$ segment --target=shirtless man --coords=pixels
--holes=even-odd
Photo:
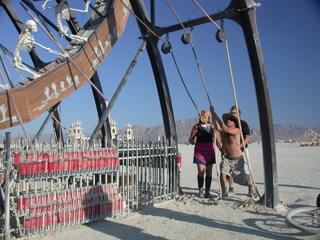
[[[210,110],[212,115],[212,119],[216,120],[218,124],[217,130],[220,132],[221,136],[222,148],[224,152],[224,157],[220,165],[220,177],[222,192],[222,199],[226,197],[227,183],[227,174],[229,177],[231,173],[235,182],[241,185],[248,186],[255,198],[258,195],[255,188],[253,184],[249,184],[246,178],[246,174],[244,168],[244,163],[243,156],[240,145],[240,130],[238,124],[238,119],[236,114],[226,113],[222,115],[223,123],[220,119],[215,112],[214,107],[210,105]]]

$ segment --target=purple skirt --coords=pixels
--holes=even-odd
[[[216,163],[215,162],[215,157],[214,144],[213,142],[209,143],[206,143],[196,142],[194,149],[194,159],[193,163],[198,164],[208,165]]]

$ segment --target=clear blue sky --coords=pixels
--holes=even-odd
[[[320,2],[316,0],[260,0],[261,5],[257,10],[257,22],[264,59],[272,107],[274,124],[299,124],[309,126],[320,126],[320,113],[319,109],[320,99],[319,89],[320,63]],[[123,129],[127,123],[146,127],[163,125],[158,96],[148,56],[146,50],[138,62],[111,111],[111,117],[116,121],[118,129]],[[219,115],[229,111],[230,106],[234,105],[234,100],[224,43],[218,43],[215,38],[216,28],[211,22],[194,28],[193,33],[193,42],[211,100]],[[238,104],[242,111],[242,116],[250,125],[260,127],[255,90],[246,46],[241,28],[235,22],[225,19],[224,26],[228,35],[228,42]],[[130,15],[124,32],[98,70],[105,97],[110,100],[141,43],[140,34],[135,17]],[[174,54],[185,82],[199,110],[208,110],[209,104],[190,45],[183,45],[180,39],[183,30],[169,35]],[[81,121],[86,133],[91,133],[98,121],[90,84],[87,84],[62,101],[61,110],[62,123],[67,129],[74,121]],[[197,112],[183,86],[171,56],[162,54],[168,81],[176,121],[197,117]],[[16,31],[1,7],[0,14],[1,43],[13,53],[18,37]],[[192,0],[171,0],[170,3],[182,21],[204,16]],[[177,25],[178,21],[164,0],[156,0],[156,26]],[[209,15],[226,9],[228,0],[198,0],[198,2]],[[24,124],[29,134],[36,133],[46,117],[46,112],[30,123]],[[38,26],[38,32],[33,34],[35,41],[58,51]],[[21,126],[0,130],[0,136],[9,130],[14,137],[19,133],[24,136]],[[24,23],[31,18],[22,8],[16,0],[13,5],[21,14]],[[69,0],[71,7],[84,9],[85,2],[77,0]],[[40,54],[44,61],[54,60],[55,56],[39,50]],[[77,16],[82,24],[88,19],[87,14],[78,13]],[[44,14],[55,22],[53,10],[46,10]],[[23,61],[31,63],[27,53],[22,53]],[[12,77],[16,83],[20,80],[18,75],[11,71]],[[52,127],[50,123],[44,132],[52,133]],[[67,42],[60,38],[61,45],[66,46]],[[35,2],[39,10],[43,2]],[[144,1],[147,9],[149,12],[149,1]],[[48,4],[54,5],[55,0]],[[159,40],[159,47],[163,44]]]

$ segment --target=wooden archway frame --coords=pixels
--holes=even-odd
[[[279,208],[281,204],[279,196],[276,159],[276,153],[272,112],[266,74],[256,21],[256,7],[260,6],[252,0],[232,0],[226,10],[209,16],[214,20],[227,18],[236,22],[242,27],[248,50],[256,92],[259,114],[262,139],[263,154],[265,182],[265,194],[264,199],[266,207]],[[147,42],[147,50],[153,70],[159,97],[163,117],[164,127],[167,138],[176,135],[176,130],[171,100],[166,77],[163,65],[157,44],[159,39],[148,33],[148,29],[138,21],[138,24],[142,35]],[[151,0],[151,22],[145,10],[144,5],[142,0],[130,0],[133,10],[137,17],[147,25],[153,27],[153,31],[160,37],[164,34],[182,29],[182,26],[179,24],[167,27],[155,29],[154,14],[154,0]],[[209,22],[207,17],[192,20],[182,23],[186,28]]]

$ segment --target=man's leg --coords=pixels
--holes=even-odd
[[[234,180],[232,176],[233,175],[230,175],[229,182],[229,189],[228,194],[234,194]]]
[[[222,191],[221,192],[222,195],[221,196],[222,199],[226,197],[227,196],[226,192],[227,188],[227,173],[229,173],[228,176],[230,176],[230,170],[231,172],[230,164],[229,160],[227,158],[223,158],[220,164],[220,182]]]
[[[245,170],[243,158],[241,159],[236,160],[238,161],[233,161],[231,167],[232,174],[234,178],[234,182],[235,182],[241,185],[248,186],[249,190],[249,196],[253,198],[258,196],[258,194],[256,190],[254,185],[252,183],[252,179],[250,174],[247,174],[247,172]]]
[[[222,199],[225,198],[227,187],[226,188],[227,184],[226,176],[228,176],[224,173],[221,173],[220,176],[220,180],[222,192]]]
[[[245,149],[245,151],[243,151],[244,163],[244,168],[246,175],[246,179],[248,184],[248,193],[250,196],[250,188],[249,186],[253,185],[252,184],[252,179],[250,174],[249,165],[251,169],[249,158],[249,153],[248,149]]]
[[[249,191],[248,195],[249,193],[250,198],[254,198],[258,197],[258,193],[255,188],[255,187],[252,183],[252,179],[250,174],[246,174],[246,179],[245,183],[244,183],[240,185],[248,186]]]

